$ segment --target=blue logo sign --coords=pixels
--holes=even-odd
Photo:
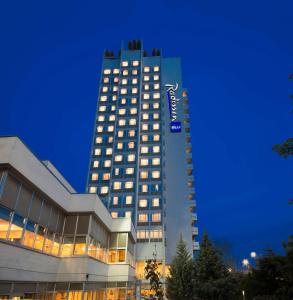
[[[181,122],[177,122],[179,121],[175,122],[171,122],[170,125],[170,131],[173,133],[181,132]]]

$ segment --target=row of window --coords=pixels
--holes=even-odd
[[[135,67],[139,66],[139,61],[135,60],[136,61],[130,61],[132,62],[127,61],[123,61],[122,60],[121,65],[123,68],[131,66]],[[158,72],[160,71],[160,67],[158,66],[144,66],[143,68],[143,72],[146,73],[148,73],[152,71],[154,72]],[[113,74],[119,74],[120,72],[120,70],[116,68],[112,69],[104,69],[103,73],[106,75]]]
[[[153,84],[143,84],[143,90],[145,91],[154,90],[158,90],[160,89],[160,85],[159,83],[155,83]],[[115,85],[111,87],[107,86],[102,86],[101,91],[103,93],[107,93],[111,91],[114,93],[119,91],[119,89],[118,85]],[[138,92],[138,88],[136,87],[132,87],[131,89],[131,93],[134,94]],[[128,79],[122,79],[121,84],[123,85],[127,85],[128,83]],[[120,91],[121,94],[125,94],[126,93],[121,91],[123,91],[128,88],[122,87],[121,86]],[[132,84],[134,81],[135,85],[137,84],[137,80],[135,77],[133,80],[132,78]]]
[[[139,199],[139,203],[138,204],[140,208],[148,208],[148,207],[151,202],[152,207],[155,208],[159,207],[160,205],[160,198],[154,197],[156,198],[146,199]],[[132,205],[133,203],[133,196],[131,195],[127,195],[126,197],[125,195],[124,204],[127,205]],[[119,204],[119,198],[121,201],[121,197],[117,196],[113,196],[112,199],[112,205],[114,206],[118,206]]]
[[[162,237],[162,230],[138,230],[137,233],[137,239],[150,239],[148,238],[155,239],[161,239]]]
[[[160,76],[156,74],[154,75],[145,75],[142,77],[144,82],[148,82],[152,81],[157,82],[160,80]],[[119,77],[115,77],[111,78],[109,77],[104,77],[102,81],[105,84],[109,84],[113,82],[114,83],[119,84]],[[126,79],[129,84],[131,82],[133,85],[138,84],[138,79],[137,77],[133,77],[131,78],[124,78],[120,80],[120,84],[121,84],[125,85],[125,81],[122,81]],[[137,69],[133,69],[132,71],[131,69],[131,75],[135,76],[136,75],[138,75],[138,71]],[[130,75],[130,74],[129,70],[123,70],[122,75],[125,76],[126,76]]]

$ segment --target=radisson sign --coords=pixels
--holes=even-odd
[[[181,132],[181,121],[178,121],[177,108],[177,104],[179,103],[180,99],[176,98],[175,92],[177,91],[178,87],[178,83],[174,84],[176,85],[170,84],[165,84],[165,85],[167,96],[169,106],[170,124],[170,130],[172,133],[176,133]]]

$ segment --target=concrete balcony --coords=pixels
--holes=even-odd
[[[198,227],[193,227],[192,230],[192,236],[197,236],[199,232],[198,229]]]
[[[200,250],[200,247],[199,242],[195,242],[194,240],[193,245],[193,250]]]

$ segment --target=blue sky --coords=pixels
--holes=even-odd
[[[270,246],[280,252],[282,243],[293,230],[293,207],[286,204],[293,193],[292,158],[284,159],[271,151],[272,145],[292,135],[292,102],[288,96],[293,93],[293,82],[288,81],[289,74],[293,72],[293,1],[226,1],[197,0],[191,1],[112,1],[10,1],[0,3],[1,45],[0,49],[1,103],[0,135],[18,135],[39,158],[51,160],[78,191],[84,191],[89,157],[97,94],[97,88],[103,50],[108,48],[117,52],[120,46],[121,40],[142,39],[146,49],[161,48],[164,56],[182,56],[183,82],[189,92],[193,149],[195,161],[199,228],[201,234],[205,229],[218,244],[230,244],[232,254],[240,260],[252,250],[259,252]]]

